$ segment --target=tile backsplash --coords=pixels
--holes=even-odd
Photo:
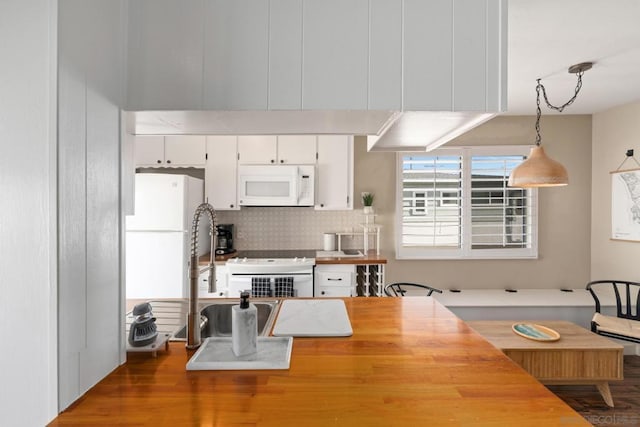
[[[239,211],[217,211],[217,223],[221,224],[234,223],[234,245],[237,250],[294,249],[323,249],[323,233],[348,232],[359,232],[363,229],[359,225],[363,220],[362,210],[340,211],[317,211],[312,208],[292,207],[244,207]],[[355,236],[342,236],[342,249],[355,249],[363,247],[363,236],[359,234]]]

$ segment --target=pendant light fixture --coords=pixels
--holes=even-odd
[[[582,86],[582,74],[594,65],[590,62],[585,62],[569,67],[568,72],[573,74],[577,74],[577,83],[573,97],[559,107],[552,105],[548,100],[545,88],[539,79],[537,79],[536,94],[537,92],[537,114],[535,126],[536,132],[536,146],[531,149],[529,156],[526,160],[513,170],[509,178],[508,185],[512,187],[526,188],[564,186],[568,185],[568,175],[566,170],[563,165],[547,156],[541,144],[540,123],[541,116],[540,99],[540,90],[542,92],[546,105],[551,109],[561,112],[568,106],[574,102]]]

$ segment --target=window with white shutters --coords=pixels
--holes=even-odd
[[[442,149],[427,153],[398,153],[397,248],[398,258],[416,259],[497,258],[537,258],[537,190],[512,188],[507,185],[510,172],[525,159],[529,147],[468,147],[452,149]]]

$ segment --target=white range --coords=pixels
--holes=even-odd
[[[293,297],[313,297],[313,270],[315,263],[314,252],[304,251],[244,251],[238,257],[228,260],[226,264],[228,271],[229,283],[228,287],[229,291],[228,297],[235,298],[240,297],[240,292],[245,290],[252,291],[252,284],[259,282],[271,289],[271,296],[279,297],[276,292],[276,284],[280,281],[291,281],[293,285]]]

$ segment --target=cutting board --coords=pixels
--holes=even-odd
[[[287,299],[282,304],[272,334],[278,336],[311,337],[334,336],[351,336],[353,332],[344,302],[338,299]]]

